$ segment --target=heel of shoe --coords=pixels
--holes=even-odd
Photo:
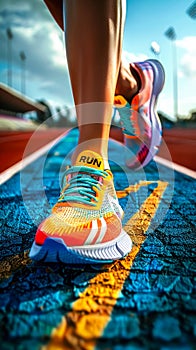
[[[165,74],[164,69],[162,65],[158,60],[152,59],[150,60],[148,60],[148,62],[151,66],[153,70],[154,74],[154,80],[153,93],[156,97],[162,90],[164,85],[165,79]]]

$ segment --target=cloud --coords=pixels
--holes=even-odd
[[[1,0],[0,5],[0,35],[3,39],[1,44],[5,47],[0,54],[1,62],[4,62],[5,69],[4,72],[4,82],[7,83],[7,42],[6,29],[11,28],[13,34],[12,45],[13,86],[20,91],[20,83],[21,61],[19,55],[20,51],[24,51],[26,56],[26,92],[28,96],[34,99],[46,99],[50,104],[57,105],[73,105],[73,99],[70,84],[66,55],[64,39],[64,34],[55,22],[44,3],[40,0],[10,0]],[[136,55],[124,50],[123,57],[129,62],[147,59],[147,56],[140,54]]]
[[[123,50],[122,55],[122,59],[127,62],[131,63],[132,62],[137,62],[146,60],[148,57],[147,55],[140,53],[136,54]]]
[[[71,93],[64,41],[64,34],[57,25],[51,16],[48,10],[43,2],[39,0],[17,0],[17,2],[13,0],[1,0],[0,5],[0,38],[3,48],[0,52],[1,65],[5,67],[4,74],[4,82],[7,83],[6,79],[8,62],[8,41],[6,33],[6,28],[11,28],[13,35],[11,42],[12,50],[12,65],[13,87],[20,90],[20,77],[21,65],[20,52],[24,50],[26,57],[26,77],[27,95],[32,98],[37,99],[43,98],[52,103],[60,104],[65,103],[72,104],[73,99]]]
[[[196,36],[188,36],[190,37],[185,37],[181,40],[177,40],[176,45],[177,43],[177,47],[181,49],[181,55],[179,63],[180,72],[180,76],[183,77],[188,77],[194,79],[196,78]]]

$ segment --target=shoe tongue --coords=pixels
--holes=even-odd
[[[75,166],[85,166],[100,170],[104,170],[104,162],[102,157],[97,153],[93,151],[86,150],[86,151],[81,152],[78,156],[76,160]]]

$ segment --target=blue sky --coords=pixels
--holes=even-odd
[[[33,99],[45,99],[53,107],[57,106],[64,107],[65,105],[72,106],[73,102],[66,59],[63,34],[52,18],[42,0],[0,0],[0,81],[7,84],[7,45],[6,28],[10,27],[13,33],[12,46],[12,84],[15,89],[21,91],[21,62],[19,56],[20,51],[24,51],[26,56],[26,94]],[[123,45],[124,55],[128,60],[135,61],[155,57],[150,49],[151,41],[156,41],[160,47],[160,54],[159,58],[165,68],[166,76],[166,83],[159,100],[158,108],[172,116],[173,112],[173,87],[172,42],[165,37],[164,33],[169,26],[174,26],[177,36],[176,42],[178,63],[178,110],[180,115],[187,115],[190,110],[196,108],[196,20],[191,19],[186,13],[187,8],[194,2],[190,0],[166,0],[162,1],[152,0],[127,0],[127,12]]]
[[[166,76],[166,80],[164,89],[160,97],[159,108],[172,115],[173,111],[173,77],[172,42],[163,34],[170,26],[174,27],[177,37],[176,45],[177,49],[177,53],[178,91],[178,109],[180,114],[187,114],[189,110],[196,107],[196,20],[191,19],[186,12],[187,8],[194,2],[189,0],[167,0],[161,1],[149,0],[131,1],[127,1],[127,17],[124,38],[124,50],[135,54],[137,57],[143,54],[147,57],[153,57],[150,47],[152,41],[156,41],[160,47],[160,54],[159,58],[165,68]]]

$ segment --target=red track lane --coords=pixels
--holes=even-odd
[[[1,160],[0,165],[0,172],[5,170],[21,160],[25,151],[25,156],[26,156],[36,151],[62,134],[67,129],[59,128],[49,129],[36,131],[0,131],[0,156]],[[33,138],[32,140],[30,149],[25,150],[25,148],[33,134]]]
[[[163,142],[158,153],[158,156],[172,161],[178,164],[186,167],[192,170],[196,170],[196,128],[191,129],[189,128],[174,128],[170,129],[163,129],[163,138],[165,142],[166,147]],[[118,140],[118,141],[123,142],[123,136],[120,129],[114,128],[111,131],[111,137]]]
[[[25,153],[26,156],[34,152],[56,138],[63,133],[67,129],[60,128],[35,131],[24,132],[8,131],[0,131],[0,154],[1,158],[0,167],[0,172],[2,172],[22,159],[25,148],[30,138],[34,134],[32,143],[29,152]],[[168,158],[166,154],[164,145],[162,145],[158,154],[161,157],[171,160],[176,163],[184,166],[193,170],[196,170],[196,129],[188,129],[175,128],[168,130],[164,130],[163,136],[172,158]],[[122,142],[124,139],[120,128],[112,128],[111,131],[110,136],[115,139]]]
[[[164,140],[168,148],[171,155],[171,159],[169,159],[167,155],[165,155],[165,148],[163,144],[161,147],[158,156],[168,159],[178,164],[186,167],[193,170],[196,170],[196,128],[191,129],[185,128],[172,128],[174,129],[164,130],[163,135]]]

